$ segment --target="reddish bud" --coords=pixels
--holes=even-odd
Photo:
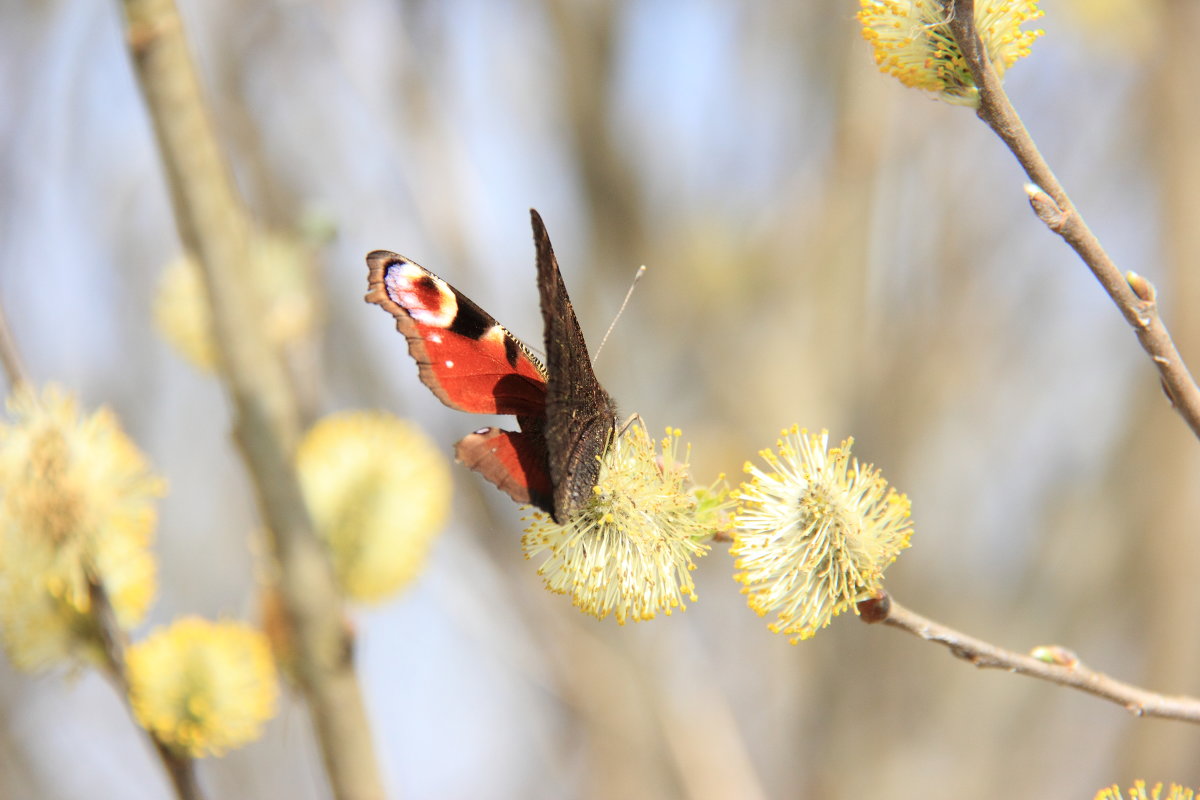
[[[890,613],[891,603],[890,596],[880,589],[878,595],[858,602],[857,607],[858,614],[864,622],[871,624],[882,622],[886,620]]]

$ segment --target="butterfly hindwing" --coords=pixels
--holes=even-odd
[[[550,480],[554,490],[553,518],[562,525],[589,497],[598,479],[601,457],[615,432],[617,417],[615,404],[596,378],[584,338],[565,287],[544,223],[536,210],[530,210],[537,255],[538,281],[546,344],[547,389],[544,434],[546,441]]]
[[[530,503],[548,511],[552,511],[553,491],[547,471],[546,446],[540,431],[536,426],[518,433],[491,427],[477,430],[460,440],[455,447],[456,459],[465,466],[476,471],[519,503]]]

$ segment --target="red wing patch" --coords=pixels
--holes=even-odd
[[[535,428],[519,433],[493,428],[482,428],[463,438],[456,444],[456,457],[459,462],[476,471],[519,503],[529,503],[548,509],[553,498],[553,491],[547,471],[545,443],[540,431]]]
[[[398,330],[407,337],[410,354],[417,363],[421,380],[449,407],[472,413],[503,414],[540,418],[544,413],[546,397],[546,373],[527,348],[477,305],[442,279],[410,260],[389,251],[375,251],[366,256],[370,271],[367,301],[379,305],[394,316]]]

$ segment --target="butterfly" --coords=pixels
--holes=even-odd
[[[520,430],[515,432],[492,427],[478,429],[455,444],[456,460],[476,471],[519,503],[529,503],[550,513],[556,522],[563,525],[590,497],[599,477],[600,459],[616,434],[617,418],[615,403],[596,378],[586,344],[566,289],[545,225],[536,210],[530,210],[536,252],[537,278],[544,328],[546,362],[544,367],[529,348],[460,291],[413,261],[390,251],[376,250],[367,255],[369,291],[364,299],[391,313],[405,339],[421,380],[446,406],[470,413],[515,415]]]

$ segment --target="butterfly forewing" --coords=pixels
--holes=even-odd
[[[547,384],[544,434],[547,448],[549,472],[554,495],[553,518],[562,525],[589,497],[598,479],[600,459],[615,432],[617,418],[615,404],[596,378],[584,338],[565,287],[547,232],[539,214],[530,210],[537,255],[538,281],[545,336]]]
[[[453,408],[473,413],[508,414],[539,419],[544,413],[546,372],[523,345],[485,311],[452,286],[414,262],[395,253],[380,250],[368,254],[369,290],[366,299],[390,312],[407,340],[410,354],[417,363],[420,378],[441,401]]]

